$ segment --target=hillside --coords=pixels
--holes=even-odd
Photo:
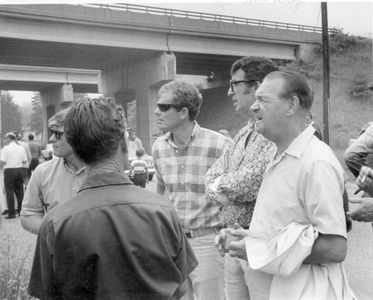
[[[373,119],[373,92],[369,91],[368,84],[373,82],[372,47],[372,40],[348,35],[341,32],[336,36],[330,39],[330,67],[331,71],[330,110],[330,145],[340,159],[351,138],[356,138],[362,126]],[[230,99],[227,95],[227,87],[204,91],[204,101],[198,121],[201,125],[215,130],[228,129],[234,134],[246,123],[246,117],[235,113]],[[322,56],[317,47],[315,52],[304,60],[299,60],[291,63],[287,67],[301,72],[306,75],[315,93],[315,98],[312,110],[316,124],[322,127],[323,92],[322,87]]]

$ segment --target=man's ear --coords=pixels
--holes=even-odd
[[[188,108],[184,107],[180,110],[181,114],[181,118],[184,119],[189,118],[189,112]]]
[[[288,116],[294,115],[298,110],[300,106],[300,102],[298,96],[293,95],[288,101],[288,106],[289,106],[288,110],[286,114]]]

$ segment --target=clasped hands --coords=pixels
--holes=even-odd
[[[215,238],[215,244],[221,256],[225,256],[225,253],[229,253],[229,255],[233,257],[237,257],[241,259],[247,260],[245,240],[244,238],[248,236],[248,230],[244,229],[237,224],[235,224],[233,228],[225,228],[221,229],[219,233]]]

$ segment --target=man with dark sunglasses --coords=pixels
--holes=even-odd
[[[237,113],[244,114],[248,119],[248,124],[241,129],[234,138],[230,148],[212,166],[206,174],[206,192],[210,201],[223,203],[220,213],[224,227],[231,227],[238,226],[248,229],[250,224],[257,196],[265,169],[269,161],[269,152],[275,145],[256,132],[250,108],[255,101],[255,92],[266,75],[278,69],[271,60],[264,57],[245,57],[234,62],[231,68],[231,79],[229,83],[228,95],[232,101]],[[246,272],[247,262],[235,257],[231,257],[228,253],[224,255],[222,250],[221,252],[225,260],[225,279],[227,295],[230,300],[250,299],[249,287],[246,280],[247,276]],[[218,240],[220,248],[222,240]],[[228,229],[221,229],[225,233]],[[255,299],[255,295],[250,296]]]
[[[183,81],[173,81],[162,86],[158,94],[157,108],[155,114],[159,128],[164,134],[156,140],[153,146],[153,157],[156,170],[157,184],[157,192],[169,198],[178,213],[179,219],[199,262],[198,266],[189,276],[188,280],[189,288],[185,299],[192,299],[194,293],[199,300],[208,299],[220,300],[224,298],[224,292],[223,259],[218,254],[214,246],[214,239],[220,228],[220,221],[218,213],[220,205],[216,203],[212,203],[206,198],[204,180],[205,173],[224,151],[229,142],[228,138],[216,132],[200,127],[195,120],[199,113],[202,100],[202,96],[195,86]]]
[[[54,207],[72,198],[77,192],[86,177],[86,173],[83,163],[76,158],[71,147],[68,143],[64,134],[64,124],[66,116],[70,108],[67,108],[57,113],[49,119],[48,125],[49,133],[49,142],[53,144],[54,158],[39,165],[34,171],[30,179],[23,201],[21,215],[21,221],[23,228],[32,233],[37,234],[43,220],[45,213]]]

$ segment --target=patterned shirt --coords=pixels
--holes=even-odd
[[[262,180],[263,174],[269,162],[269,150],[276,146],[254,130],[254,123],[250,120],[248,125],[242,128],[235,137],[232,144],[223,155],[214,164],[208,171],[205,177],[206,187],[206,191],[208,198],[214,202],[218,201],[216,194],[209,189],[208,185],[219,177],[219,182],[217,186],[217,192],[222,194],[227,197],[229,203],[221,207],[220,212],[224,226],[233,225],[235,222],[244,227],[249,227],[255,204],[256,199]],[[245,142],[248,137],[248,142],[245,148]]]
[[[158,188],[165,190],[164,195],[169,198],[178,214],[180,222],[186,231],[199,228],[208,228],[220,225],[219,210],[220,204],[208,200],[205,193],[204,175],[211,166],[223,153],[225,149],[229,144],[229,139],[218,133],[208,129],[202,128],[196,122],[190,139],[184,148],[179,148],[173,143],[171,133],[167,133],[156,140],[153,146],[153,157],[156,170],[156,175]]]

